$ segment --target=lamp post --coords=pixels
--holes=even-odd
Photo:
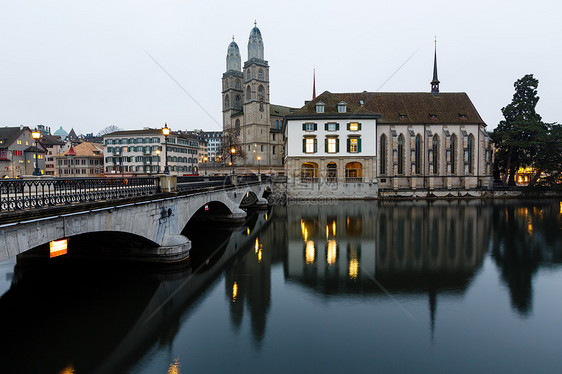
[[[160,163],[160,155],[161,151],[158,149],[155,151],[158,158],[157,161],[157,171],[159,174],[160,170],[159,171]]]
[[[165,137],[165,165],[164,174],[165,174],[169,175],[170,173],[168,165],[168,162],[167,153],[168,155],[167,139],[170,134],[170,130],[167,126],[167,124],[166,122],[164,128],[162,128],[162,132]]]
[[[41,133],[37,130],[36,130],[31,133],[32,137],[35,141],[35,167],[33,173],[31,174],[35,176],[39,176],[42,174],[41,173],[38,162],[38,139],[40,139],[41,135]]]
[[[260,166],[261,156],[257,156],[258,166],[258,176],[260,173]]]
[[[204,159],[205,174],[206,177],[207,175],[207,168],[206,164],[208,159],[207,157],[204,157],[203,161]]]
[[[232,175],[236,174],[235,173],[234,164],[233,158],[236,152],[236,148],[232,147],[231,147],[230,151],[231,159],[232,171]]]

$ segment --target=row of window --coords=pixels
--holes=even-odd
[[[135,162],[148,163],[152,163],[152,162],[156,163],[161,161],[161,156],[153,156],[145,157],[141,156],[131,157],[123,156],[125,157],[106,157],[104,162],[108,163],[119,164],[123,162],[128,163]],[[198,162],[197,158],[186,157],[168,156],[168,162],[189,163],[193,164]],[[65,164],[69,160],[64,160]]]
[[[302,123],[302,131],[309,132],[317,131],[318,129],[317,123]],[[360,131],[362,127],[362,124],[358,122],[351,122],[347,124],[347,131]],[[339,131],[340,127],[339,123],[325,123],[324,128],[325,131]]]
[[[337,112],[340,113],[345,113],[347,110],[347,106],[346,102],[342,101],[337,104]],[[315,106],[316,113],[324,113],[325,111],[325,104],[322,102],[318,102]]]
[[[107,147],[107,152],[109,153],[116,152],[114,153],[127,152],[137,152],[150,153],[157,150],[163,151],[161,146],[138,146],[136,147]]]
[[[335,137],[326,137],[324,143],[324,153],[338,153],[340,148],[339,143],[339,138]],[[314,137],[307,137],[303,139],[303,153],[312,154],[317,153],[317,139]],[[361,153],[361,138],[357,137],[348,137],[347,140],[347,144],[346,151],[349,153]]]
[[[160,138],[156,137],[146,137],[144,138],[128,138],[106,139],[105,141],[105,145],[112,144],[137,144],[156,143],[160,143]]]
[[[432,139],[432,144],[427,153],[431,168],[430,172],[434,174],[439,174],[440,144],[440,140],[438,135],[434,135]],[[449,149],[445,149],[447,164],[450,164],[450,171],[452,175],[457,173],[457,166],[458,142],[457,137],[454,133],[450,138]],[[413,170],[414,174],[421,174],[422,162],[422,138],[419,133],[415,138],[414,149],[411,150],[412,154]],[[397,164],[397,174],[405,174],[405,143],[404,134],[399,134],[398,139],[396,152]],[[388,150],[387,141],[387,137],[384,133],[380,138],[380,174],[383,175],[387,174],[387,156]],[[467,140],[467,144],[466,161],[468,165],[468,173],[472,175],[474,164],[474,136],[470,134]]]
[[[59,158],[58,160],[57,158],[57,164],[60,165],[100,165],[102,164],[102,160],[98,159],[63,159]]]

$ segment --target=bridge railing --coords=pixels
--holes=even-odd
[[[132,177],[128,178],[76,178],[34,179],[0,180],[0,212],[15,211],[19,210],[84,202],[90,202],[144,196],[159,192],[159,177]]]

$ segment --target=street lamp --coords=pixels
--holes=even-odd
[[[36,176],[40,176],[42,174],[41,173],[38,162],[38,141],[41,137],[41,133],[37,130],[36,130],[31,133],[32,137],[35,141],[35,168],[32,174],[32,175]]]
[[[258,176],[260,173],[260,166],[261,156],[257,156],[258,166]]]
[[[206,164],[208,159],[207,157],[204,157],[203,161],[204,159],[205,174],[206,177],[207,175],[207,168]]]
[[[236,152],[236,148],[232,147],[231,146],[230,153],[231,157],[232,173],[234,176],[235,172],[234,167],[234,163],[233,158]]]
[[[167,139],[170,134],[170,130],[167,126],[167,123],[166,122],[164,128],[162,128],[162,132],[165,137],[165,165],[164,174],[168,174],[169,175],[170,173],[168,165],[168,160],[167,156],[168,152]]]
[[[162,152],[158,149],[155,151],[158,158],[157,161],[157,171],[159,174],[160,160],[160,153]]]

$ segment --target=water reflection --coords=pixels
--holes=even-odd
[[[508,287],[513,308],[519,312],[521,316],[527,317],[532,311],[533,290],[532,279],[540,267],[553,267],[562,263],[562,238],[560,234],[562,227],[562,215],[558,208],[562,202],[552,202],[507,202],[496,207],[493,212],[493,228],[491,234],[492,256],[500,271],[502,279]]]
[[[3,325],[0,337],[0,373],[90,373],[125,372],[155,346],[163,350],[175,341],[181,325],[181,319],[189,315],[192,303],[221,272],[226,264],[243,248],[247,248],[267,222],[265,218],[266,211],[253,215],[244,227],[213,227],[211,237],[205,227],[193,227],[189,234],[193,244],[191,265],[180,269],[169,270],[120,265],[98,264],[94,267],[83,264],[58,262],[52,266],[29,264],[16,264],[12,285],[0,298],[0,319],[11,322]],[[179,358],[159,372],[180,372]],[[247,229],[254,233],[249,235]]]
[[[15,266],[11,287],[0,298],[0,316],[6,323],[0,336],[0,372],[34,372],[49,373],[72,372],[142,372],[138,363],[155,352],[165,355],[158,372],[175,373],[192,361],[171,353],[174,342],[191,340],[190,330],[182,328],[195,313],[194,300],[205,300],[205,289],[224,273],[224,288],[216,291],[222,307],[228,308],[227,332],[209,329],[209,334],[219,334],[209,340],[244,341],[243,325],[249,320],[251,348],[259,352],[267,342],[268,322],[276,316],[271,310],[283,303],[285,308],[301,307],[303,292],[330,301],[359,301],[416,298],[429,314],[427,323],[432,337],[435,326],[445,326],[443,302],[465,298],[489,251],[502,281],[507,285],[513,309],[521,316],[528,317],[532,311],[534,278],[541,268],[549,269],[562,263],[562,215],[559,201],[527,202],[451,201],[428,202],[373,202],[347,201],[334,205],[294,205],[256,214],[244,225],[236,228],[198,227],[188,233],[195,246],[191,266],[176,272],[156,272],[142,273],[121,269],[80,269],[68,266],[43,269]],[[271,287],[283,287],[274,281],[276,276],[298,291],[285,293],[282,300],[276,299]],[[196,322],[205,325],[209,322],[205,319]]]

